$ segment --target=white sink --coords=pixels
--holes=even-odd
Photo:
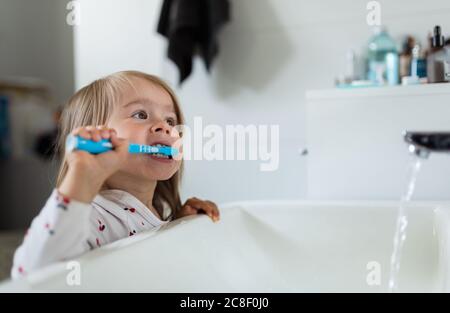
[[[171,223],[156,233],[145,233],[109,245],[87,254],[77,260],[81,265],[81,285],[69,286],[66,282],[67,271],[65,263],[60,263],[37,272],[24,279],[0,285],[0,291],[133,291],[168,292],[386,292],[390,269],[389,265],[398,207],[397,202],[315,202],[260,201],[233,203],[221,205],[221,221],[215,224],[205,216],[188,217]],[[450,291],[448,267],[449,263],[450,204],[429,203],[414,203],[409,206],[409,224],[400,267],[399,292],[433,292]],[[374,267],[367,268],[368,264],[379,264],[381,281],[379,285],[367,282],[367,277]]]

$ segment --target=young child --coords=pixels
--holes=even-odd
[[[58,146],[60,153],[64,156],[57,179],[56,186],[41,212],[33,221],[21,246],[16,250],[11,276],[17,278],[56,261],[70,260],[88,251],[114,241],[148,230],[157,229],[171,220],[192,214],[206,213],[216,222],[219,218],[219,211],[213,202],[190,198],[182,206],[178,189],[181,177],[182,161],[144,154],[128,154],[128,143],[174,146],[181,137],[174,126],[183,124],[183,117],[175,95],[168,85],[155,76],[133,71],[116,73],[94,82],[78,91],[69,101],[63,113]],[[93,140],[110,139],[115,150],[96,155],[81,151],[64,152],[64,142],[69,133]]]

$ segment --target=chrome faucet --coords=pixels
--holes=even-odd
[[[428,158],[431,152],[450,153],[450,132],[422,132],[406,131],[404,134],[404,138],[405,142],[409,144],[409,151],[414,154],[421,158]]]

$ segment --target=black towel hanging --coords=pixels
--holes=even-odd
[[[218,32],[222,26],[230,20],[230,5],[228,0],[164,0],[157,29],[157,32],[168,38],[169,43],[168,48],[168,56],[177,66],[180,73],[179,80],[180,84],[191,74],[192,68],[192,57],[198,52],[203,59],[208,72],[210,70],[212,62],[217,55],[219,50],[217,39]]]

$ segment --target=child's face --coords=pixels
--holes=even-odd
[[[123,93],[118,106],[113,110],[107,126],[116,130],[119,137],[128,139],[130,143],[150,145],[154,145],[158,143],[172,147],[179,138],[179,133],[172,127],[178,124],[173,102],[170,96],[163,88],[141,78],[133,78],[132,80],[134,87],[127,87]],[[129,175],[150,180],[166,180],[173,176],[180,167],[181,160],[159,158],[148,154],[129,154],[129,159],[122,171]]]

